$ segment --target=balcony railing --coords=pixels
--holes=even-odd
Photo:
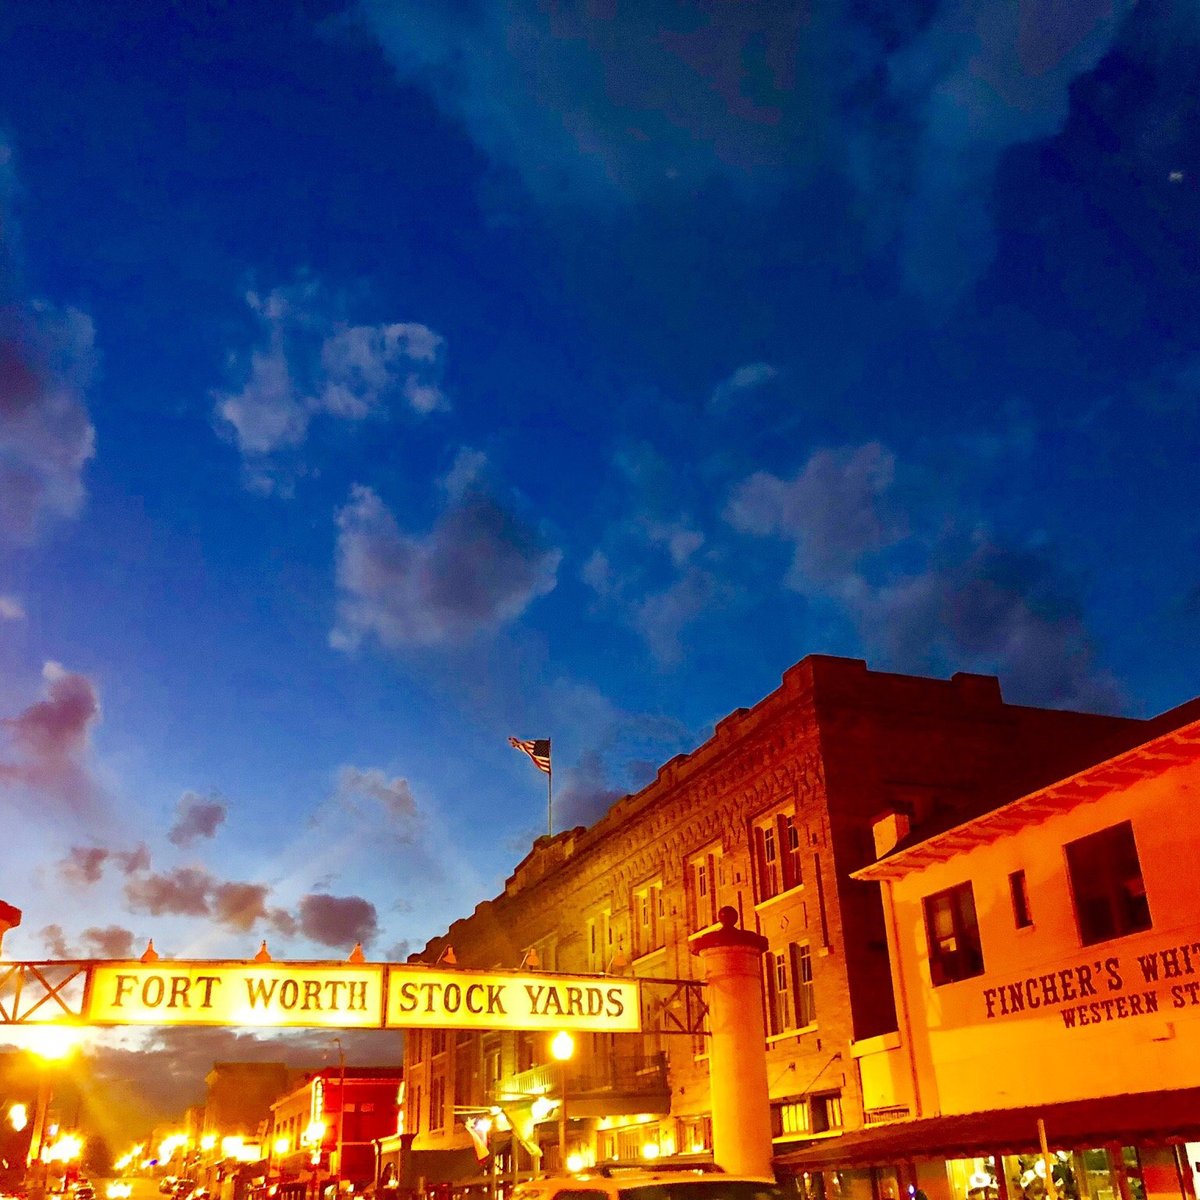
[[[609,1055],[602,1058],[573,1060],[566,1065],[566,1084],[570,1095],[579,1097],[613,1095],[651,1095],[663,1092],[668,1087],[666,1055],[660,1052],[629,1055]],[[525,1071],[500,1078],[492,1089],[496,1099],[553,1094],[558,1091],[561,1067],[556,1063],[537,1065]]]

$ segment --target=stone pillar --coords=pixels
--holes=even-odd
[[[768,944],[764,937],[736,927],[738,916],[734,907],[722,907],[717,917],[722,927],[695,939],[691,948],[704,964],[710,1033],[709,1065],[714,1159],[728,1173],[763,1178],[773,1178],[770,1106],[766,1064],[761,965],[762,955]]]

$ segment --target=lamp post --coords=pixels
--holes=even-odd
[[[339,1089],[338,1118],[336,1140],[337,1168],[335,1176],[335,1194],[340,1196],[343,1171],[344,1117],[346,1100],[345,1087],[346,1080],[345,1073],[345,1058],[343,1046],[340,1038],[334,1036],[333,1041],[337,1046],[339,1061]]]
[[[573,1056],[575,1045],[573,1037],[567,1031],[561,1031],[552,1038],[550,1049],[552,1055],[559,1063],[559,1090],[560,1094],[559,1117],[559,1137],[560,1169],[566,1172],[567,1147],[566,1143],[567,1123],[567,1063]]]
[[[45,1154],[48,1118],[52,1092],[51,1065],[69,1057],[79,1039],[79,1030],[73,1026],[47,1024],[43,1026],[30,1026],[25,1030],[28,1048],[41,1062],[33,1124],[27,1161],[27,1176],[32,1168],[33,1181],[30,1190],[33,1200],[40,1200],[45,1195],[47,1170]]]

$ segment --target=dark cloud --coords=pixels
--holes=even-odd
[[[103,873],[103,867],[111,852],[101,847],[71,847],[66,857],[58,863],[58,867],[62,877],[79,886],[87,886],[99,882]]]
[[[28,301],[14,290],[18,274],[14,245],[12,195],[16,191],[9,147],[0,139],[0,540],[21,543],[32,541],[46,519],[74,516],[84,499],[83,468],[94,452],[94,432],[83,399],[94,368],[94,331],[89,317],[75,309],[58,310],[40,301]]]
[[[270,889],[264,885],[241,882],[227,882],[213,885],[211,898],[213,915],[220,923],[228,928],[243,932],[251,930],[259,921],[268,919],[267,900]]]
[[[112,852],[112,857],[118,864],[123,872],[128,875],[140,871],[150,870],[151,862],[148,847],[143,843],[139,843],[134,849],[126,851],[116,850]]]
[[[227,808],[224,803],[212,797],[203,797],[194,792],[188,791],[180,799],[177,810],[177,817],[167,835],[169,841],[176,846],[185,847],[202,838],[212,838],[226,818]]]
[[[148,848],[141,843],[131,850],[116,850],[104,847],[71,847],[66,857],[59,861],[58,868],[64,878],[79,886],[89,886],[98,882],[102,878],[104,867],[110,862],[115,862],[123,873],[127,875],[150,868],[150,858]]]
[[[1086,628],[1078,588],[1048,547],[1021,547],[994,535],[980,521],[967,536],[956,532],[965,515],[905,509],[893,493],[894,457],[882,446],[872,443],[857,448],[817,451],[791,480],[760,472],[738,485],[726,510],[727,520],[745,533],[781,538],[795,547],[787,585],[808,595],[830,600],[855,623],[861,642],[890,669],[905,671],[973,670],[998,673],[1011,700],[1114,710],[1121,699],[1112,678],[1098,665],[1096,647]]]
[[[963,557],[933,564],[924,573],[896,582],[863,599],[864,634],[872,644],[879,646],[893,666],[902,670],[998,670],[1010,699],[1089,710],[1117,711],[1122,700],[1114,679],[1098,667],[1095,645],[1085,625],[1081,605],[1050,550],[1006,547],[984,536]]]
[[[42,940],[47,957],[53,959],[74,959],[80,957],[76,950],[67,941],[64,929],[58,924],[51,924],[42,928],[39,935]]]
[[[685,200],[718,175],[751,199],[834,175],[861,198],[860,216],[894,252],[909,286],[940,307],[973,279],[992,254],[991,194],[998,165],[1008,148],[1058,132],[1067,118],[1072,81],[1095,66],[1112,43],[1125,8],[1102,0],[1064,5],[1053,0],[935,0],[926,4],[807,7],[796,0],[702,6],[657,0],[622,6],[546,6],[535,0],[488,0],[472,6],[428,6],[413,0],[364,0],[360,10],[401,78],[425,89],[498,165],[513,171],[541,201],[606,207],[651,196]]]
[[[199,916],[207,916],[210,911],[209,895],[215,882],[210,874],[203,869],[185,867],[169,872],[152,874],[130,879],[124,889],[126,900],[132,911],[144,911],[154,915],[173,914]]]
[[[84,930],[80,936],[84,946],[85,954],[89,957],[127,959],[134,957],[134,936],[132,932],[122,927],[111,925],[103,927],[91,927]]]
[[[347,505],[338,514],[337,584],[339,589],[338,621],[331,640],[336,647],[350,649],[372,636],[385,646],[431,645],[456,641],[497,627],[520,616],[535,599],[554,589],[561,552],[546,545],[541,535],[474,482],[455,494],[430,533],[422,537],[402,533],[391,513],[373,490],[356,486]]]
[[[559,788],[554,800],[557,819],[556,825],[562,827],[593,824],[625,793],[610,784],[602,757],[598,752],[591,750],[581,754],[576,764],[564,771],[565,781]]]
[[[340,897],[324,894],[309,894],[302,898],[299,908],[300,931],[310,940],[325,946],[349,949],[357,942],[367,945],[374,940],[378,933],[377,913],[374,905],[362,898],[354,896]]]
[[[8,758],[0,757],[0,785],[7,783],[65,803],[76,811],[87,808],[95,795],[95,787],[87,772],[84,760],[91,731],[99,719],[100,707],[95,685],[85,676],[68,672],[56,663],[47,663],[43,670],[46,698],[35,703],[15,717],[0,720],[0,728],[7,736],[10,748]]]
[[[170,1127],[189,1104],[202,1103],[205,1097],[205,1078],[216,1062],[280,1062],[297,1071],[337,1064],[337,1051],[327,1030],[249,1031],[225,1028],[161,1028],[148,1030],[140,1045],[133,1047],[117,1034],[95,1032],[83,1052],[98,1089],[107,1099],[106,1107],[122,1115],[116,1126],[125,1142],[148,1135],[154,1126]],[[403,1059],[403,1039],[394,1031],[337,1031],[349,1066],[400,1066]]]

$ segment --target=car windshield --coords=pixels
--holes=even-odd
[[[694,1179],[666,1180],[648,1184],[620,1188],[620,1200],[788,1200],[786,1193],[774,1184],[764,1181],[755,1181],[723,1179],[718,1176],[709,1176],[702,1180]]]

